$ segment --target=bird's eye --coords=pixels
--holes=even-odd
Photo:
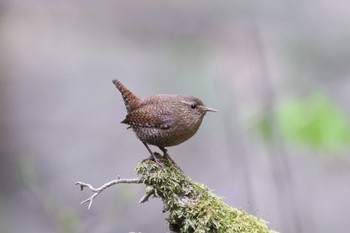
[[[194,109],[198,106],[196,104],[192,104],[191,107],[193,109]]]

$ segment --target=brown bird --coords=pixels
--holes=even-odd
[[[217,110],[205,106],[202,101],[195,97],[190,96],[166,94],[162,94],[151,96],[142,100],[134,94],[121,83],[117,80],[113,80],[113,82],[122,95],[127,111],[126,118],[121,122],[130,126],[127,128],[132,128],[138,137],[143,143],[156,161],[158,162],[148,145],[154,145],[158,147],[163,151],[164,155],[170,158],[167,154],[165,147],[175,146],[191,138],[198,130],[204,117],[207,112],[216,112]]]

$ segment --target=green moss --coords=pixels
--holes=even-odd
[[[167,219],[170,229],[176,232],[187,233],[201,233],[210,232],[217,233],[244,232],[248,233],[252,232],[257,233],[271,233],[276,232],[269,229],[264,221],[246,213],[242,210],[231,207],[224,203],[222,199],[216,196],[204,185],[196,182],[184,174],[167,160],[161,160],[165,163],[163,167],[153,161],[149,160],[139,165],[136,170],[140,178],[147,187],[147,190],[152,191],[154,196],[162,199],[164,206],[164,212],[169,212]]]

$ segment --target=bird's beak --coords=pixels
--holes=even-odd
[[[216,110],[216,109],[205,106],[203,108],[204,111],[209,112],[218,112],[218,110]]]

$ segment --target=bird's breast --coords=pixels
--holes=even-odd
[[[174,146],[180,144],[184,142],[190,138],[198,131],[201,121],[197,122],[189,123],[180,119],[178,119],[173,122],[169,128],[162,128],[142,127],[132,126],[133,129],[140,140],[146,143],[160,147],[167,147]]]

